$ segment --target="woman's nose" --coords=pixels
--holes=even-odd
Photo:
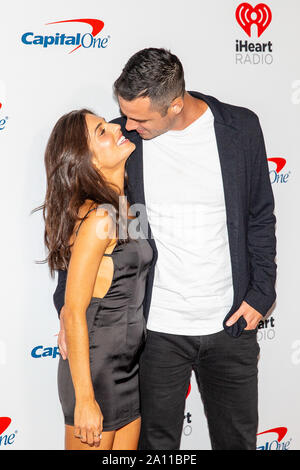
[[[119,134],[121,130],[121,126],[119,124],[109,123],[108,126],[108,130],[113,133],[115,134]]]

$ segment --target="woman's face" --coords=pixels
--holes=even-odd
[[[93,162],[100,171],[106,170],[111,170],[118,167],[120,163],[124,163],[135,148],[135,144],[123,137],[120,125],[106,122],[105,119],[91,114],[86,114],[85,116],[89,137],[89,147],[93,155]]]

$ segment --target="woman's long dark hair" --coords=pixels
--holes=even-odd
[[[49,266],[52,277],[55,270],[63,270],[67,269],[71,254],[69,241],[74,229],[75,223],[79,220],[78,211],[81,206],[87,199],[93,201],[97,204],[108,204],[114,206],[117,231],[120,222],[118,188],[114,189],[105,179],[92,163],[92,154],[88,145],[88,132],[85,115],[94,113],[87,109],[73,111],[61,117],[55,125],[48,141],[45,153],[45,163],[47,179],[47,186],[44,204],[37,209],[43,209],[43,215],[45,222],[44,242],[48,250],[48,255],[45,261]],[[127,242],[128,238],[119,241]]]

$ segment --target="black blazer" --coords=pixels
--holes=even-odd
[[[228,233],[232,270],[234,297],[232,307],[224,318],[223,327],[228,334],[235,337],[240,335],[247,323],[242,316],[234,325],[228,327],[224,324],[228,319],[240,306],[243,300],[265,316],[277,297],[275,291],[276,269],[275,259],[276,251],[274,200],[270,180],[264,140],[258,117],[255,113],[248,109],[220,102],[216,98],[196,92],[188,92],[193,96],[206,102],[214,115],[214,124],[224,188]],[[130,204],[145,204],[143,176],[143,141],[135,131],[127,132],[125,128],[126,118],[122,117],[111,121],[121,125],[123,134],[135,143],[136,148],[126,162],[129,185],[124,189]],[[151,300],[155,266],[158,255],[155,241],[151,233],[151,228],[148,221],[148,238],[154,252],[154,256],[147,279],[144,303],[144,314],[147,321]],[[55,306],[59,314],[61,308],[64,304],[64,297],[66,278],[66,271],[59,271],[58,284],[53,297]],[[199,175],[199,184],[201,184],[201,175]]]

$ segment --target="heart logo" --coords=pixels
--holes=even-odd
[[[0,417],[0,435],[7,429],[11,422],[11,418],[7,417]]]
[[[249,37],[251,37],[251,26],[256,23],[258,37],[262,36],[261,35],[269,25],[272,19],[272,14],[270,9],[265,3],[260,3],[253,7],[248,3],[241,3],[237,8],[235,13],[236,19],[239,24]]]

